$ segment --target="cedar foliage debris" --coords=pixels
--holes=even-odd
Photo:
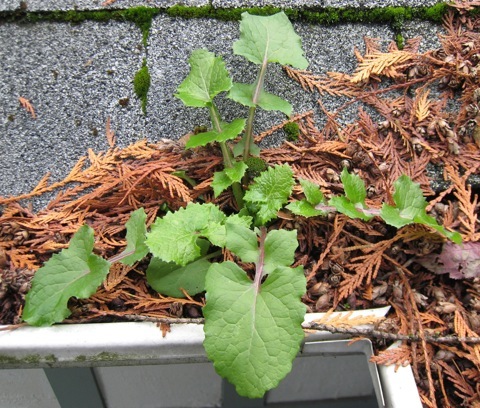
[[[440,48],[419,53],[420,39],[407,40],[403,51],[393,43],[383,51],[378,40],[366,38],[366,55],[354,50],[359,66],[353,73],[329,73],[322,75],[285,67],[285,72],[305,90],[319,95],[318,108],[323,112],[324,124],[318,124],[313,110],[298,114],[256,137],[260,141],[281,130],[287,122],[297,122],[300,132],[298,140],[262,151],[262,158],[270,164],[289,163],[297,177],[307,179],[319,185],[324,195],[343,193],[339,175],[344,166],[360,175],[368,187],[368,206],[379,208],[382,202],[392,203],[393,182],[404,173],[420,184],[429,202],[427,211],[447,228],[459,231],[465,242],[479,242],[480,234],[478,193],[469,184],[469,176],[480,174],[480,89],[478,71],[480,67],[480,17],[467,13],[473,2],[460,1],[445,18]],[[412,364],[423,403],[429,407],[478,406],[480,402],[480,278],[453,280],[446,274],[435,274],[415,260],[441,252],[445,240],[422,225],[408,225],[396,231],[375,218],[369,223],[332,213],[327,217],[302,218],[283,210],[271,228],[297,229],[299,242],[295,265],[304,265],[307,278],[307,293],[303,299],[309,311],[350,310],[391,305],[393,310],[385,320],[373,321],[369,329],[359,331],[340,320],[329,319],[309,326],[308,330],[329,330],[374,338],[377,353],[373,360],[380,364]],[[180,141],[163,140],[155,144],[141,141],[122,149],[115,146],[109,120],[106,131],[111,149],[103,153],[90,152],[81,158],[64,180],[51,183],[47,173],[30,193],[14,197],[0,197],[0,321],[5,324],[18,324],[24,297],[33,273],[55,252],[66,247],[73,233],[85,223],[94,228],[97,239],[95,251],[108,259],[125,247],[125,223],[133,210],[144,206],[149,226],[156,217],[194,201],[215,202],[228,212],[235,205],[229,190],[214,198],[211,187],[213,173],[222,166],[221,152],[211,147],[186,150]],[[165,324],[184,318],[200,323],[203,295],[178,299],[155,293],[145,281],[146,260],[132,266],[115,265],[95,295],[86,300],[71,300],[72,322],[131,320],[152,320]],[[18,202],[57,190],[57,195],[44,210],[35,213]],[[427,170],[429,164],[442,166],[446,183],[442,191],[432,189]],[[345,108],[358,101],[363,104],[354,123],[341,124],[340,116]],[[328,95],[350,100],[334,112],[327,111],[320,100]],[[401,340],[402,346],[394,350],[385,350],[392,340]],[[293,195],[299,200],[302,196],[301,188],[295,188]],[[231,259],[233,255],[225,251],[224,258]]]
[[[36,119],[36,115],[35,110],[33,107],[33,106],[29,100],[25,98],[20,96],[18,99],[21,106],[29,113],[30,113],[33,119]]]

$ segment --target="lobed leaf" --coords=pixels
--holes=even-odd
[[[226,247],[244,262],[257,262],[259,258],[259,252],[257,238],[257,234],[252,230],[246,226],[230,223],[227,220],[226,227]]]
[[[257,216],[262,225],[276,217],[278,211],[283,205],[287,203],[288,199],[291,194],[294,182],[292,169],[286,164],[284,165],[278,165],[269,168],[254,179],[254,183],[250,186],[249,190],[245,193],[244,200],[253,204],[258,204],[259,208]]]
[[[285,65],[290,65],[302,69],[306,69],[308,65],[308,61],[304,58],[301,43],[301,38],[296,34],[292,25],[285,13],[281,12],[270,16],[260,16],[252,15],[246,12],[242,13],[242,19],[240,25],[240,39],[233,44],[233,50],[235,54],[243,56],[255,64],[265,64],[269,62],[275,62]]]
[[[384,221],[388,224],[399,228],[412,223],[419,223],[431,227],[456,243],[462,243],[461,235],[459,233],[446,230],[443,226],[439,225],[435,218],[429,216],[426,212],[427,202],[418,183],[414,183],[408,176],[404,175],[398,178],[394,184],[395,191],[393,197],[396,206],[391,206],[383,203],[380,215]]]
[[[214,97],[221,92],[229,90],[232,85],[232,82],[226,69],[225,64],[221,57],[216,57],[214,53],[208,51],[203,49],[199,49],[192,52],[189,62],[191,68],[189,74],[179,86],[175,96],[182,100],[186,106],[197,107],[205,107],[212,102]]]
[[[365,207],[365,201],[367,194],[364,182],[358,175],[354,174],[350,174],[346,168],[343,168],[341,175],[341,180],[344,187],[345,195],[351,203],[355,204],[359,204],[363,207]]]
[[[265,253],[264,258],[264,274],[272,273],[277,267],[290,265],[294,262],[295,256],[295,251],[298,246],[297,235],[296,230],[289,231],[285,230],[272,230],[267,234],[264,245],[264,249]]]
[[[324,202],[324,197],[318,185],[308,180],[304,179],[300,179],[300,183],[302,187],[303,191],[305,195],[305,199],[300,200],[289,203],[286,208],[295,214],[305,217],[311,217],[323,215],[325,214],[325,212],[317,209],[314,207]]]
[[[374,217],[367,212],[361,211],[365,208],[360,204],[356,204],[350,201],[347,197],[343,196],[335,196],[330,199],[329,205],[333,207],[339,212],[348,216],[351,218],[358,218],[367,221]]]
[[[31,325],[38,326],[50,325],[62,321],[71,314],[67,305],[70,298],[75,297],[81,299],[87,298],[95,293],[109,272],[110,263],[102,258],[92,253],[94,245],[94,230],[85,224],[72,237],[69,247],[54,255],[36,272],[32,281],[32,286],[25,299],[25,304],[22,319]]]
[[[367,212],[368,208],[365,203],[365,200],[367,195],[364,183],[362,179],[358,175],[350,174],[346,168],[344,168],[341,174],[341,180],[344,186],[345,196],[338,196],[334,197],[329,201],[329,205],[333,206],[338,211],[352,218],[359,218],[366,221],[370,220],[373,216]]]
[[[316,209],[312,204],[305,200],[301,200],[299,201],[295,201],[290,203],[285,207],[293,213],[300,216],[307,217],[312,217],[324,215],[325,213],[324,211]]]
[[[314,206],[319,204],[324,201],[324,197],[318,185],[308,180],[304,179],[299,180],[306,198],[307,202]]]
[[[244,162],[237,162],[230,168],[226,168],[219,172],[215,172],[213,180],[211,184],[214,191],[215,198],[216,196],[217,198],[220,194],[222,192],[233,184],[241,181],[248,167]]]
[[[186,208],[181,208],[177,211],[173,213],[169,213],[162,218],[157,218],[150,231],[147,235],[146,243],[152,254],[166,262],[174,262],[179,265],[184,266],[198,258],[200,255],[200,247],[197,242],[197,238],[204,237],[208,239],[215,245],[220,246],[224,246],[225,242],[225,228],[224,223],[226,216],[214,204],[209,204],[189,203]]]

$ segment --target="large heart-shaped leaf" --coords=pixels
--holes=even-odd
[[[269,275],[260,287],[250,280],[242,269],[231,261],[221,264],[213,264],[208,271],[206,279],[207,303],[203,310],[205,317],[205,336],[204,346],[208,356],[213,362],[217,372],[236,386],[237,393],[252,398],[262,397],[266,391],[276,387],[279,383],[291,370],[292,362],[299,351],[304,335],[301,325],[305,312],[305,306],[300,300],[305,291],[305,279],[301,268],[278,267]]]
[[[285,13],[281,12],[270,16],[260,16],[252,15],[247,12],[242,13],[242,18],[240,26],[240,39],[235,42],[233,46],[234,53],[243,56],[253,63],[261,65],[270,62],[276,62],[285,65],[290,65],[302,69],[306,69],[308,65],[308,61],[304,58],[301,43],[301,38],[296,34],[292,25]]]
[[[191,68],[190,73],[178,87],[176,97],[180,98],[186,106],[197,107],[205,107],[212,102],[214,97],[219,93],[230,89],[232,82],[225,67],[225,64],[221,57],[216,57],[214,53],[208,51],[203,49],[194,50],[189,60]]]

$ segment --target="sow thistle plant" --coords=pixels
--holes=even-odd
[[[253,156],[259,156],[259,149],[253,142],[253,125],[256,109],[277,110],[289,116],[293,110],[289,102],[264,91],[265,74],[269,63],[287,64],[302,69],[307,67],[300,40],[285,14],[281,12],[266,18],[243,13],[240,25],[240,39],[233,44],[233,51],[258,66],[257,78],[253,84],[233,83],[222,58],[206,50],[195,50],[190,57],[190,73],[178,88],[176,96],[187,106],[209,109],[212,130],[191,136],[186,145],[190,149],[216,142],[222,151],[224,168],[214,175],[212,186],[215,196],[231,187],[239,212],[228,215],[212,203],[189,203],[186,207],[157,218],[147,231],[145,211],[141,208],[132,213],[126,225],[126,249],[108,260],[94,254],[94,231],[87,225],[80,228],[73,237],[68,248],[55,255],[36,272],[23,311],[23,321],[35,326],[50,325],[60,322],[71,314],[67,305],[70,297],[87,298],[94,294],[106,277],[112,264],[116,262],[131,265],[144,259],[150,254],[146,277],[151,287],[164,295],[182,297],[205,292],[206,304],[203,309],[205,338],[204,347],[217,372],[234,384],[240,395],[256,398],[275,387],[291,370],[292,362],[298,353],[304,336],[302,329],[306,308],[301,299],[306,291],[306,281],[302,267],[292,267],[298,242],[296,231],[268,229],[268,225],[283,207],[301,217],[325,216],[329,211],[338,211],[350,217],[368,220],[377,217],[398,228],[411,223],[424,224],[457,243],[461,242],[460,234],[446,230],[425,212],[427,203],[418,184],[403,176],[396,180],[392,203],[383,205],[381,209],[368,208],[365,201],[367,194],[363,180],[344,169],[340,177],[346,194],[326,200],[318,186],[307,180],[299,180],[305,199],[289,202],[295,182],[293,170],[286,164],[269,167],[250,181],[246,171]],[[229,123],[223,121],[214,100],[220,93],[228,92],[227,97],[248,107],[248,117],[236,119]],[[223,250],[227,250],[243,263],[254,264],[253,279],[237,264],[231,261],[219,262]]]

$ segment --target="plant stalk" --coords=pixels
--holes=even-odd
[[[226,143],[227,142],[219,142],[222,153],[225,168],[229,168],[233,167],[232,153]],[[219,133],[222,131],[221,124],[220,116],[216,107],[213,103],[209,106],[211,120],[215,130]],[[232,184],[232,189],[236,203],[239,209],[242,209],[244,206],[243,195],[243,191],[241,186],[238,182]]]
[[[262,279],[264,275],[264,268],[265,250],[264,246],[267,233],[266,227],[260,227],[259,246],[259,258],[256,263],[256,267],[254,281],[254,286],[257,294],[260,292],[261,284]]]
[[[267,61],[268,60],[264,59],[257,76],[255,83],[255,88],[254,92],[252,96],[252,102],[256,106],[250,107],[244,136],[244,144],[243,161],[247,160],[250,154],[250,146],[252,142],[253,136],[253,123],[255,115],[256,107],[260,98],[261,93],[263,88],[267,65]]]

